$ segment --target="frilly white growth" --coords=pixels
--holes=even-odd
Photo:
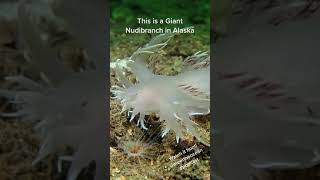
[[[172,38],[173,34],[161,34],[152,39],[148,44],[134,52],[132,56],[123,60],[118,60],[115,64],[115,69],[120,83],[122,87],[118,86],[113,86],[112,91],[116,98],[120,100],[123,107],[122,111],[132,111],[130,121],[139,116],[137,124],[144,129],[148,129],[145,124],[145,116],[153,112],[157,113],[164,125],[162,136],[164,136],[171,130],[175,133],[177,142],[188,132],[202,141],[197,129],[196,125],[189,116],[209,113],[210,105],[210,85],[209,54],[199,52],[186,59],[184,72],[175,76],[165,76],[153,74],[146,66],[146,62],[151,56],[155,55],[166,46],[168,41]],[[128,66],[137,78],[140,83],[133,84],[127,80],[123,73],[122,67]],[[121,61],[121,66],[117,64]]]
[[[12,113],[2,113],[1,116],[12,117],[21,117],[23,120],[37,122],[35,129],[39,135],[43,142],[36,158],[32,164],[36,164],[49,154],[57,152],[63,153],[62,150],[66,145],[72,147],[75,151],[71,157],[60,156],[60,160],[71,160],[72,164],[68,174],[68,180],[75,180],[82,169],[88,165],[91,161],[95,161],[96,165],[96,180],[106,179],[106,146],[105,142],[106,136],[106,119],[105,104],[107,100],[105,90],[105,76],[103,69],[91,70],[81,73],[75,73],[68,70],[59,62],[55,53],[44,43],[39,36],[40,33],[30,18],[27,4],[23,2],[19,5],[18,14],[19,32],[27,50],[29,50],[32,58],[30,62],[34,69],[39,71],[46,80],[38,83],[23,76],[6,77],[8,81],[17,82],[22,90],[13,91],[1,90],[0,94],[9,99],[11,103],[17,107],[19,111]],[[89,54],[90,59],[100,57],[96,54]],[[103,61],[103,59],[99,59],[94,62]],[[88,21],[81,21],[85,24]],[[101,38],[104,34],[99,34]],[[99,43],[100,41],[94,42]]]
[[[130,69],[130,66],[129,68],[128,63],[131,61],[127,59],[118,59],[114,62],[111,62],[110,64],[110,68],[113,69],[117,67],[117,68],[126,69]]]

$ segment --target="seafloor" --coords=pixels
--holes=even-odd
[[[210,154],[208,148],[190,137],[190,138],[177,144],[172,133],[162,139],[158,136],[160,124],[155,115],[151,115],[147,120],[150,130],[144,131],[136,127],[135,122],[129,123],[126,114],[120,114],[120,106],[119,102],[115,100],[111,100],[111,113],[110,126],[111,132],[106,132],[106,138],[108,138],[107,134],[110,133],[111,138],[110,151],[111,179],[190,179],[209,179],[209,162]],[[36,156],[40,146],[40,141],[34,133],[32,124],[16,119],[0,118],[0,180],[64,180],[69,166],[69,162],[63,163],[62,173],[57,171],[57,155],[51,155],[35,166],[30,165]],[[0,88],[14,88],[14,84],[9,84],[4,81],[4,77],[11,75],[23,74],[35,80],[39,79],[39,75],[34,74],[25,57],[24,50],[18,43],[17,29],[15,20],[7,21],[0,17]],[[182,35],[175,38],[170,42],[163,57],[150,62],[150,67],[154,72],[169,75],[173,75],[179,72],[183,58],[199,50],[207,50],[209,46],[209,34],[203,34],[198,36]],[[51,47],[57,50],[62,60],[72,69],[77,70],[87,65],[81,49],[78,46],[76,41],[58,25],[48,21],[43,17],[41,28],[48,36],[48,41]],[[111,31],[111,59],[127,57],[150,39],[149,35],[130,36],[123,34],[116,34]],[[169,157],[183,149],[191,146],[195,143],[205,151],[199,156],[200,162],[181,171],[177,169],[167,169],[170,166]],[[258,173],[262,176],[256,179],[261,180],[320,180],[319,167],[314,167],[309,169]],[[139,139],[148,142],[151,147],[145,157],[135,158],[128,158],[121,149],[121,142],[129,140],[138,140]],[[208,135],[209,131],[209,117],[195,118],[195,120],[203,129],[203,136]],[[14,108],[7,104],[7,100],[0,98],[0,111],[10,111]],[[84,180],[92,179],[92,169],[86,169],[81,174],[79,179]],[[113,72],[111,74],[111,84],[116,84]],[[135,77],[128,76],[133,82]]]
[[[110,130],[111,138],[110,153],[111,179],[117,179],[121,180],[128,179],[132,180],[149,179],[210,179],[210,152],[209,147],[196,141],[192,136],[177,143],[174,134],[170,133],[161,139],[161,124],[155,114],[151,115],[146,119],[146,123],[150,130],[143,130],[136,126],[136,122],[129,123],[127,113],[120,113],[122,107],[118,101],[111,98],[111,102],[110,106],[111,110]],[[168,46],[163,49],[160,53],[162,55],[157,58],[151,59],[148,63],[149,67],[154,73],[164,75],[174,75],[180,72],[183,59],[199,51],[209,51],[209,32],[206,33],[190,34],[177,35],[169,41]],[[119,34],[111,32],[111,44],[110,55],[112,60],[128,57],[136,50],[145,44],[151,39],[151,35],[145,34]],[[200,161],[182,170],[177,166],[170,168],[170,165],[175,161],[170,161],[170,157],[180,152],[184,149],[192,147],[196,143],[198,148],[202,149],[202,152],[196,156]],[[129,141],[140,141],[147,143],[148,148],[144,156],[132,157],[126,154],[122,144]],[[210,123],[210,115],[203,117],[198,117],[194,119],[200,127],[200,133],[209,143]],[[111,69],[111,85],[116,85],[117,81],[114,71]],[[135,83],[135,77],[128,73],[128,79]]]

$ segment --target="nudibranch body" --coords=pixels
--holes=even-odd
[[[160,117],[160,121],[163,121],[164,127],[162,134],[163,137],[171,130],[175,133],[177,141],[185,136],[186,133],[190,133],[201,141],[200,135],[197,130],[196,125],[192,120],[190,116],[197,115],[204,115],[210,113],[210,71],[209,54],[205,52],[203,53],[197,53],[187,58],[184,62],[185,66],[182,73],[175,76],[154,75],[147,67],[145,61],[165,46],[172,35],[162,34],[154,38],[144,47],[137,50],[127,61],[127,66],[134,74],[139,82],[134,85],[125,78],[121,68],[115,64],[115,67],[120,83],[124,87],[114,86],[112,91],[116,98],[120,100],[123,107],[123,111],[132,110],[130,122],[139,114],[138,123],[143,129],[147,129],[144,118],[151,113],[155,113]],[[122,62],[126,60],[118,60],[116,63]]]

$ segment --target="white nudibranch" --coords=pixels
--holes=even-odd
[[[131,57],[125,59],[126,65],[123,64],[125,60],[118,60],[113,64],[120,86],[112,86],[111,92],[121,103],[123,108],[121,112],[128,111],[132,111],[130,121],[138,117],[137,125],[144,129],[148,129],[145,123],[145,116],[155,112],[163,123],[162,138],[171,130],[175,133],[177,142],[185,137],[188,132],[203,142],[197,129],[197,124],[191,120],[191,116],[196,115],[204,115],[210,113],[210,60],[209,53],[205,52],[198,52],[184,60],[184,68],[180,74],[173,76],[155,75],[147,67],[146,62],[151,56],[156,54],[167,45],[168,41],[173,37],[173,34],[162,34],[155,37],[147,44],[143,47],[138,49]],[[125,77],[124,71],[125,67],[135,75],[138,81],[137,85],[132,83]],[[122,63],[117,66],[117,62]]]
[[[62,170],[61,161],[71,161],[66,180],[76,180],[83,169],[92,163],[95,163],[95,180],[107,179],[106,166],[106,135],[105,90],[105,79],[104,70],[97,64],[102,64],[105,60],[98,52],[104,52],[103,46],[97,51],[88,51],[96,48],[85,39],[86,36],[96,40],[101,39],[102,35],[98,32],[93,35],[86,31],[79,36],[75,35],[76,39],[88,46],[82,46],[87,53],[88,57],[96,68],[86,67],[84,72],[74,72],[65,66],[55,50],[45,41],[41,37],[41,31],[35,21],[32,17],[37,17],[30,7],[29,2],[24,1],[20,1],[17,9],[18,17],[17,19],[18,31],[22,46],[18,51],[27,51],[30,56],[28,63],[36,75],[38,73],[42,79],[35,81],[31,79],[23,73],[13,76],[5,77],[6,82],[16,84],[16,88],[12,89],[0,89],[0,97],[7,100],[13,111],[5,112],[0,112],[0,117],[25,122],[34,125],[34,131],[41,143],[38,154],[31,165],[36,165],[50,154],[58,153],[58,172]],[[89,21],[78,21],[78,19],[66,21],[73,28],[78,27],[79,23],[83,26],[97,27],[91,25]],[[75,151],[71,155],[65,151],[67,146]],[[80,0],[76,7],[85,6]],[[73,16],[80,13],[71,10]],[[60,4],[56,10],[59,10],[64,4]],[[94,44],[98,44],[102,41],[94,41]],[[66,3],[70,1],[62,1]],[[84,28],[77,28],[81,30]]]

